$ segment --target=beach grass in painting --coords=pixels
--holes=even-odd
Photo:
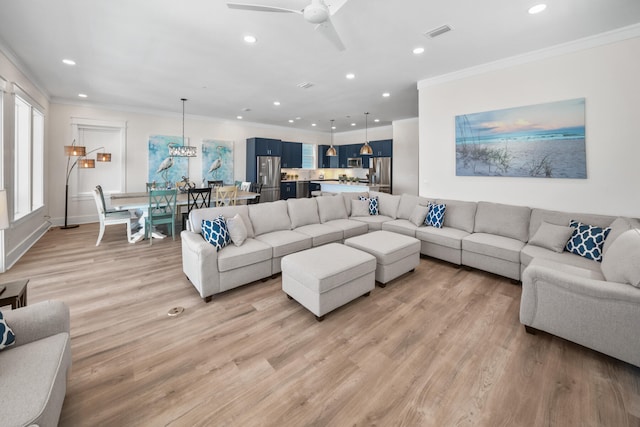
[[[222,180],[227,185],[232,185],[234,182],[234,163],[233,142],[213,140],[203,140],[202,147],[202,172],[203,180]]]
[[[521,177],[566,178],[583,179],[587,177],[586,166],[585,131],[585,98],[576,99],[521,107],[456,116],[456,176],[498,176]]]
[[[155,182],[160,184],[171,183],[172,188],[175,183],[181,181],[183,176],[188,177],[188,158],[184,157],[173,157],[169,156],[169,145],[183,145],[182,137],[176,136],[152,135],[149,137],[148,150],[148,182]],[[185,138],[184,145],[188,145],[188,139]]]

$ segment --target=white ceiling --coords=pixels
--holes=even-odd
[[[640,22],[640,0],[350,0],[331,18],[347,49],[340,52],[313,30],[314,26],[295,14],[254,12],[229,9],[223,0],[0,0],[0,48],[18,61],[55,102],[78,102],[137,109],[182,112],[181,97],[188,98],[186,114],[233,119],[240,114],[247,121],[328,132],[330,119],[336,119],[337,132],[364,128],[364,111],[370,112],[369,126],[388,125],[393,120],[418,116],[417,81],[616,29]],[[245,3],[281,4],[302,10],[310,0],[249,0]],[[432,40],[423,34],[446,23],[455,30]],[[545,1],[548,9],[537,15],[527,14],[529,6]],[[243,35],[254,34],[259,41],[253,45],[244,44]],[[416,57],[411,49],[422,45],[426,52]],[[62,63],[64,57],[78,62],[73,68]],[[314,84],[309,90],[296,87],[302,81]],[[344,75],[355,72],[356,78],[348,81]],[[79,100],[78,93],[88,94],[87,100]],[[391,96],[383,99],[382,92],[389,92]],[[272,104],[275,100],[282,102],[278,108]]]

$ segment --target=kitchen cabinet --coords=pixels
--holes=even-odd
[[[318,145],[318,168],[337,168],[339,163],[338,156],[327,156],[326,153],[327,149],[331,146],[325,145]],[[337,147],[336,148],[337,151]]]
[[[310,182],[309,187],[310,194],[311,193],[315,191],[321,191],[321,184],[317,182]]]
[[[290,182],[281,182],[280,187],[280,199],[282,200],[286,200],[290,198],[296,198],[296,183],[297,182],[294,181]]]
[[[281,140],[265,138],[248,138],[246,141],[246,181],[251,182],[257,182],[257,156],[269,156],[280,157],[282,152],[282,144]]]
[[[370,141],[369,143],[373,151],[373,157],[392,157],[392,140],[379,140],[377,141]]]
[[[347,157],[348,159],[347,147],[346,145],[342,145],[336,147],[338,151],[338,167],[341,168],[347,168]]]
[[[281,145],[282,152],[281,161],[281,168],[302,168],[302,143],[288,142],[282,142]]]

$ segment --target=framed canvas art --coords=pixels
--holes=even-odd
[[[169,147],[174,144],[179,145],[183,144],[182,137],[178,136],[151,135],[149,138],[148,149],[148,182],[165,183],[171,183],[173,187],[177,181],[182,181],[183,177],[188,177],[188,158],[184,157],[171,157],[169,154]],[[186,137],[184,144],[188,144],[188,140]]]
[[[455,116],[456,136],[456,176],[494,176],[586,179],[587,175],[586,164],[585,129],[585,98],[576,99]]]
[[[227,185],[232,185],[234,182],[234,143],[229,141],[209,140],[203,140],[202,147],[202,173],[203,181],[216,180],[222,180]]]

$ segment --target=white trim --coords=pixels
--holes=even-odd
[[[12,90],[13,94],[18,96],[28,102],[32,108],[35,108],[41,112],[44,117],[46,109],[38,102],[26,91],[17,83],[13,82],[12,84],[13,88]]]
[[[16,55],[14,51],[4,44],[0,37],[0,51],[26,78],[35,88],[37,90],[45,97],[48,102],[50,102],[50,97],[48,92],[44,88],[40,81],[35,76],[21,59]]]
[[[425,79],[418,81],[417,86],[419,90],[431,86],[462,79],[489,72],[524,64],[544,59],[568,54],[633,38],[640,37],[640,24],[632,25],[603,33],[542,49],[479,65],[430,78]]]
[[[0,76],[0,91],[5,92],[6,92],[6,83],[7,83],[5,79]]]

